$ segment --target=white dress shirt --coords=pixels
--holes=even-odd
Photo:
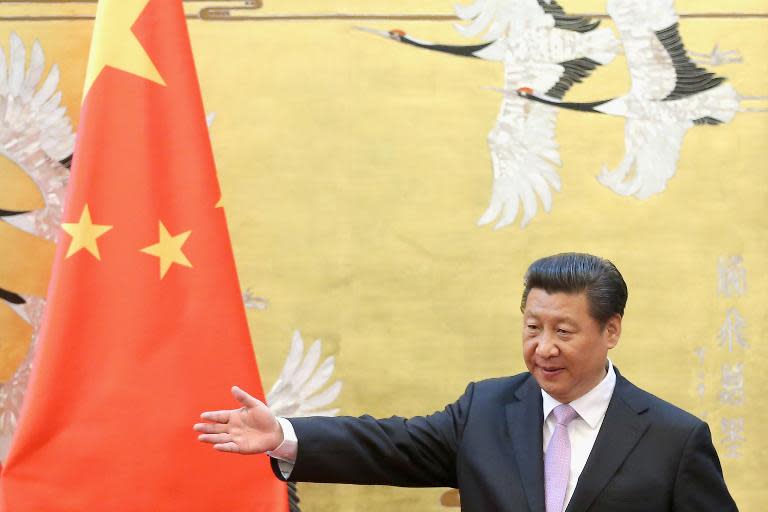
[[[612,364],[609,359],[607,373],[604,379],[594,388],[586,394],[570,403],[579,416],[569,424],[568,429],[571,448],[571,466],[565,501],[565,507],[570,500],[579,477],[585,465],[603,421],[615,386],[616,377]],[[286,418],[278,418],[284,434],[284,442],[274,450],[266,453],[278,461],[278,466],[284,478],[288,478],[294,467],[298,451],[298,441],[293,426]],[[554,431],[555,423],[554,416],[549,413],[561,403],[542,390],[543,404],[543,415],[546,419],[543,425],[543,439],[544,453]]]
[[[569,478],[566,492],[564,510],[572,496],[580,475],[583,470],[601,427],[611,398],[615,387],[616,377],[612,364],[609,359],[607,373],[603,380],[593,389],[581,397],[571,402],[570,406],[578,413],[578,417],[571,421],[568,426],[568,431],[571,449],[571,458]],[[543,426],[543,440],[544,454],[553,434],[556,423],[552,410],[562,404],[542,390],[543,404],[543,416],[545,420]]]

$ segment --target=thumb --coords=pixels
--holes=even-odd
[[[231,391],[235,399],[243,405],[248,408],[254,408],[263,403],[261,402],[237,386],[233,386]]]

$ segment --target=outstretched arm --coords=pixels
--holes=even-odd
[[[470,383],[465,393],[458,401],[429,416],[406,419],[398,417],[378,420],[368,416],[358,418],[346,417],[326,418],[322,417],[292,418],[290,422],[300,445],[295,458],[268,453],[284,460],[290,460],[290,464],[284,468],[277,459],[272,462],[276,476],[297,481],[374,484],[416,487],[438,486],[453,487],[457,486],[455,462],[474,388]],[[198,423],[193,428],[200,433],[199,440],[213,445],[214,449],[226,452],[253,454],[273,452],[286,440],[280,422],[266,405],[237,387],[232,387],[233,396],[243,405],[240,409],[206,412],[200,416],[209,423]]]
[[[376,419],[367,415],[361,417],[309,418],[294,418],[290,420],[298,439],[299,447],[290,480],[314,482],[388,485],[410,487],[457,487],[456,460],[474,391],[474,384],[470,384],[463,396],[443,410],[430,415],[409,418],[395,417]],[[273,462],[273,468],[278,476],[277,463]]]

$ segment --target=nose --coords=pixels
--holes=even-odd
[[[556,339],[553,334],[546,331],[542,332],[536,348],[536,355],[545,358],[549,358],[557,356],[559,353],[559,349],[556,343]]]

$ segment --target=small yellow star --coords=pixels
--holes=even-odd
[[[122,70],[165,86],[165,82],[144,48],[133,33],[131,29],[150,0],[99,0],[97,7],[97,11],[87,69],[83,95],[85,99],[90,88],[103,69],[107,66]]]
[[[163,278],[173,263],[175,263],[189,267],[193,266],[182,251],[182,247],[192,232],[188,231],[174,236],[170,234],[164,225],[161,220],[159,223],[159,241],[155,244],[142,249],[140,251],[150,255],[157,256],[160,260],[160,278]]]
[[[63,223],[62,228],[65,232],[71,235],[72,239],[65,258],[68,258],[82,249],[86,249],[89,252],[98,260],[100,260],[100,255],[97,242],[98,238],[113,228],[113,226],[93,224],[88,205],[86,204],[77,223]]]
[[[223,194],[219,199],[214,208],[222,208],[224,207],[224,203]]]

